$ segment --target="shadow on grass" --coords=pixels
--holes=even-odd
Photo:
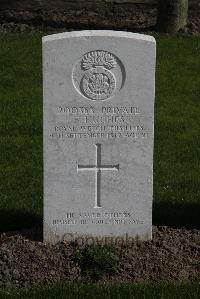
[[[157,226],[163,225],[175,228],[179,228],[184,227],[189,229],[193,228],[200,229],[200,203],[179,203],[181,204],[166,202],[154,202],[153,207],[153,224]]]
[[[14,235],[19,234],[31,240],[43,241],[42,240],[42,234],[43,236],[42,227],[42,221],[41,217],[31,213],[20,211],[4,209],[0,209],[0,233],[5,232],[9,234],[7,235]]]
[[[186,204],[182,203],[178,204],[174,204],[165,202],[159,202],[161,203],[154,202],[153,207],[153,225],[159,226],[163,226],[163,225],[175,228],[179,228],[184,227],[189,229],[193,228],[200,229],[200,203]],[[31,240],[42,241],[43,236],[42,225],[42,218],[34,214],[29,213],[21,211],[17,211],[5,210],[1,209],[0,212],[0,233],[5,232],[11,235],[19,234]]]

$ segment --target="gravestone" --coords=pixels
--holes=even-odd
[[[138,237],[143,240],[151,239],[152,233],[153,162],[155,71],[155,39],[150,36],[125,32],[105,31],[82,31],[57,34],[43,37],[43,76],[44,98],[44,222],[44,240],[53,243],[68,237],[72,239],[89,237],[96,238],[130,238]]]

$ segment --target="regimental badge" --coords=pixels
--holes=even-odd
[[[112,54],[106,51],[100,50],[95,50],[87,53],[75,64],[72,75],[73,84],[79,93],[86,98],[97,101],[106,100],[114,96],[121,88],[123,84],[123,68],[122,64],[118,58]]]

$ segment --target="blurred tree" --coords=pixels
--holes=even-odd
[[[161,32],[173,33],[177,33],[180,29],[182,29],[187,25],[188,9],[188,0],[159,0],[158,14],[157,23],[157,30]]]

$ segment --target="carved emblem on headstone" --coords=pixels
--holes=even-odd
[[[123,68],[122,64],[117,57],[113,54],[103,50],[95,50],[87,53],[75,64],[72,75],[73,83],[77,91],[83,96],[91,100],[105,100],[110,98],[118,92],[121,88],[123,84],[124,79],[122,70]]]
[[[82,60],[82,69],[87,70],[83,77],[81,84],[82,84],[82,89],[86,96],[94,100],[102,100],[106,99],[110,97],[114,91],[116,87],[116,82],[114,74],[110,70],[116,67],[117,63],[116,60],[112,54],[104,51],[92,51],[86,54],[85,54]]]

